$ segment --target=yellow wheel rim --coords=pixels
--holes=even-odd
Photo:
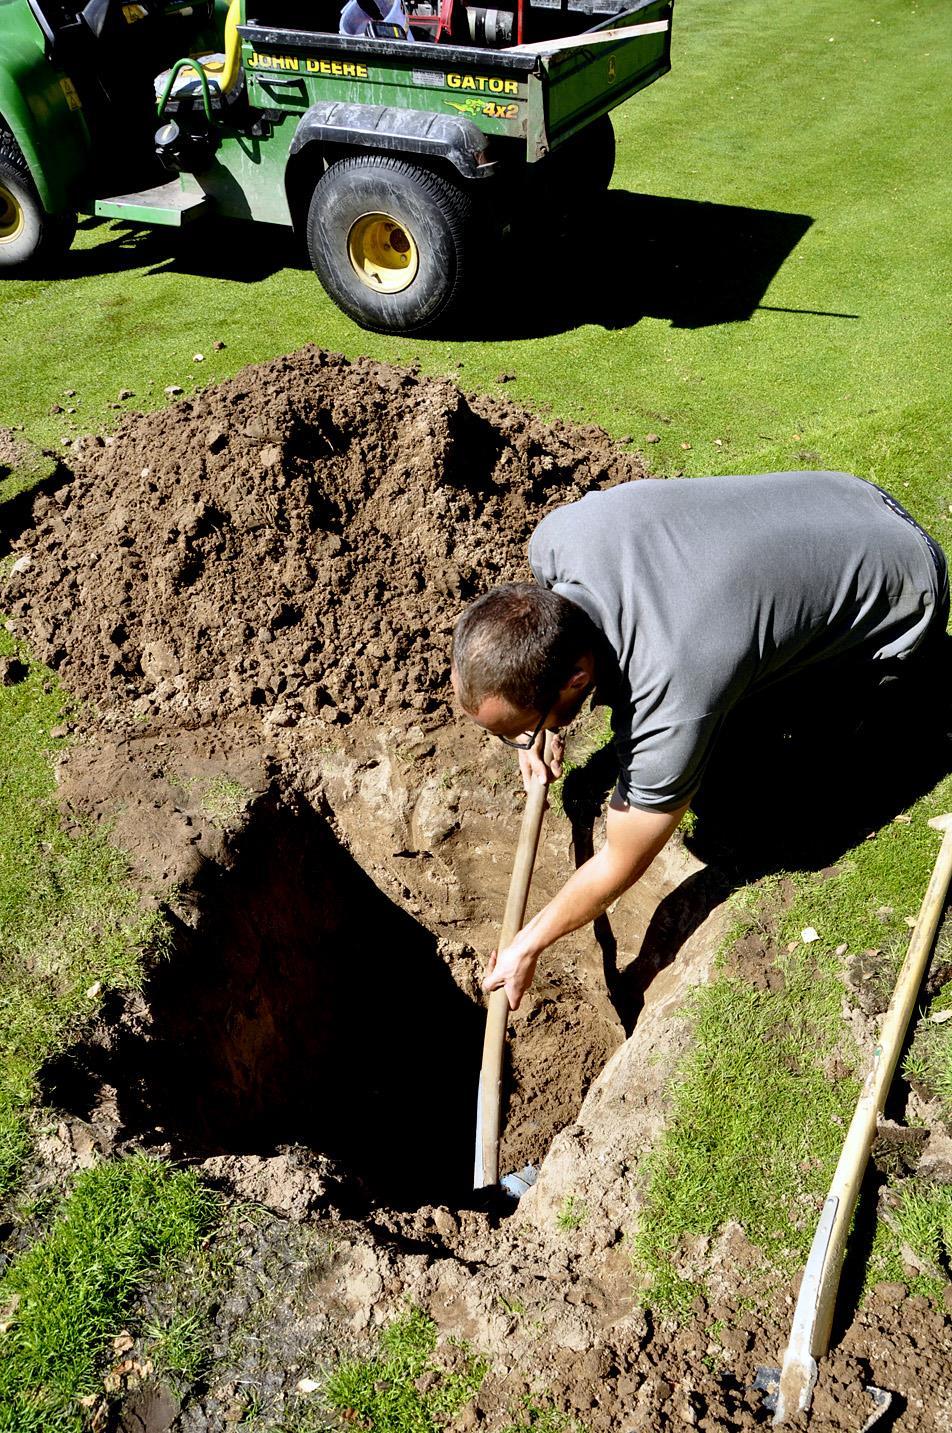
[[[393,217],[381,212],[364,214],[353,223],[348,236],[348,255],[352,266],[358,277],[368,288],[381,293],[395,293],[405,290],[413,281],[419,269],[419,255],[414,239],[406,227]]]
[[[24,212],[19,202],[13,193],[0,183],[0,243],[8,243],[16,239],[22,231],[24,226]]]

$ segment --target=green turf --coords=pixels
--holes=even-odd
[[[327,1378],[324,1392],[328,1403],[348,1421],[386,1433],[439,1433],[478,1392],[489,1365],[462,1345],[453,1369],[441,1362],[437,1350],[437,1327],[420,1309],[411,1306],[381,1332],[379,1353],[367,1359],[352,1359],[341,1362]]]
[[[692,1045],[671,1092],[671,1115],[662,1139],[643,1165],[649,1193],[630,1247],[635,1264],[645,1283],[645,1299],[659,1310],[683,1315],[704,1286],[705,1265],[683,1271],[679,1266],[686,1238],[712,1239],[730,1219],[740,1222],[748,1238],[765,1253],[769,1266],[787,1272],[808,1252],[815,1218],[834,1167],[857,1088],[853,1080],[833,1081],[828,1068],[835,1053],[844,1054],[840,1014],[842,989],[836,977],[836,961],[820,953],[806,962],[793,957],[781,963],[785,978],[783,991],[767,993],[725,973],[696,993],[683,1012],[694,1022]]]
[[[73,1191],[48,1235],[15,1259],[0,1281],[0,1306],[7,1329],[0,1337],[0,1433],[78,1433],[87,1423],[77,1399],[102,1392],[101,1363],[111,1350],[110,1339],[122,1330],[135,1295],[146,1278],[163,1274],[194,1250],[214,1218],[216,1200],[190,1172],[172,1172],[159,1163],[140,1156],[91,1169],[78,1176]]]
[[[664,1310],[683,1314],[704,1284],[705,1266],[686,1274],[678,1268],[686,1235],[712,1238],[728,1221],[737,1220],[766,1257],[766,1267],[786,1275],[805,1259],[859,1089],[850,1070],[865,1074],[873,1051],[856,1049],[842,1022],[843,972],[849,957],[872,947],[885,950],[897,971],[911,933],[905,918],[916,916],[942,838],[925,823],[952,803],[952,776],[912,808],[910,821],[892,823],[845,855],[832,877],[793,873],[794,896],[781,916],[766,916],[765,930],[782,946],[783,989],[762,992],[724,970],[712,984],[696,991],[685,1013],[694,1021],[693,1041],[675,1082],[669,1126],[642,1169],[647,1195],[631,1250],[649,1302]],[[939,1217],[928,1189],[922,1189],[911,1207],[921,1218],[877,1223],[877,1269],[900,1264],[903,1237],[915,1251],[919,1240],[932,1240],[930,1219]],[[920,1020],[913,1049],[939,1084],[948,1077],[949,1054],[945,1026],[931,1026]],[[745,909],[727,943],[759,924],[771,907],[770,887],[766,882],[741,894]],[[801,933],[812,926],[820,938],[805,944]]]
[[[0,688],[0,730],[3,750],[0,765],[0,1195],[14,1182],[26,1147],[23,1114],[33,1094],[33,1078],[40,1064],[97,1005],[101,990],[128,986],[138,979],[139,954],[146,945],[161,947],[164,928],[158,915],[144,913],[127,880],[127,863],[100,832],[69,836],[59,825],[51,761],[65,737],[52,735],[64,719],[64,697],[47,670],[32,664],[24,681]],[[0,658],[17,650],[9,634],[0,627]]]

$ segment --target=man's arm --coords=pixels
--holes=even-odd
[[[505,986],[511,1009],[516,1009],[532,980],[539,955],[561,937],[595,920],[643,875],[675,829],[689,802],[672,812],[649,812],[629,805],[615,793],[609,806],[605,845],[578,869],[551,901],[524,928],[507,948],[492,956],[482,986],[486,992]]]

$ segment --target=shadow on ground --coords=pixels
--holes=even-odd
[[[545,337],[587,324],[622,330],[647,317],[663,319],[683,329],[750,320],[768,288],[813,221],[805,215],[613,190],[569,224],[536,211],[509,240],[487,242],[473,284],[475,299],[447,335],[462,340]],[[309,266],[303,238],[280,226],[213,219],[179,231],[97,220],[83,221],[82,229],[107,229],[102,243],[73,251],[43,277],[73,279],[144,269],[148,275],[164,272],[219,278],[242,284],[260,283],[286,267],[305,271]]]
[[[618,943],[608,914],[597,917],[592,930],[602,957],[602,971],[609,998],[627,1037],[632,1034],[644,1007],[646,992],[657,975],[672,963],[692,935],[735,888],[730,876],[715,866],[708,866],[689,876],[658,902],[643,934],[637,958],[621,967],[618,956]],[[571,824],[573,856],[577,868],[594,854],[594,825],[617,780],[617,764],[613,748],[607,745],[594,753],[585,763],[567,772],[562,789],[563,806]]]
[[[646,317],[666,320],[677,328],[696,328],[749,320],[757,310],[770,284],[813,222],[811,216],[612,190],[567,229],[552,221],[534,219],[513,242],[494,274],[494,283],[480,288],[501,297],[487,308],[483,300],[477,328],[459,332],[461,338],[527,338],[551,335],[589,323],[613,330],[628,328]]]
[[[282,1144],[304,1145],[337,1161],[374,1196],[399,1205],[457,1197],[472,1186],[476,1081],[482,1040],[483,1012],[455,987],[432,934],[390,900],[340,845],[321,816],[303,802],[292,813],[285,808],[259,810],[244,837],[236,868],[220,877],[197,928],[179,927],[173,958],[155,969],[144,992],[149,1019],[129,1020],[113,1031],[107,1046],[76,1048],[44,1073],[45,1094],[68,1112],[87,1118],[104,1084],[116,1089],[123,1137],[162,1135],[177,1156],[269,1153]]]
[[[145,278],[162,272],[228,280],[240,284],[256,284],[287,268],[306,270],[310,267],[303,240],[289,229],[278,225],[213,219],[177,229],[90,218],[78,226],[83,231],[102,231],[101,241],[91,248],[73,248],[56,264],[23,276],[23,281],[82,279],[142,270]],[[16,282],[17,275],[4,282]]]
[[[728,872],[735,881],[745,883],[777,870],[822,870],[936,787],[952,770],[952,638],[942,635],[928,651],[880,686],[874,669],[818,672],[798,683],[790,682],[737,707],[725,726],[693,806],[698,819],[689,846],[699,858]]]

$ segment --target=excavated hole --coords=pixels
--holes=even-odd
[[[9,583],[5,601],[19,633],[65,684],[111,731],[191,733],[221,756],[233,740],[336,743],[339,732],[360,747],[367,721],[383,730],[449,714],[448,645],[454,614],[468,597],[499,581],[526,578],[525,541],[548,507],[641,475],[643,465],[598,429],[546,424],[498,397],[466,397],[452,383],[307,347],[152,414],[126,416],[110,440],[89,437],[70,458],[70,478],[38,500],[21,542],[29,584]],[[107,1011],[98,1032],[45,1073],[50,1101],[124,1137],[167,1144],[181,1154],[268,1152],[283,1143],[312,1147],[391,1202],[446,1198],[471,1186],[476,1080],[484,1019],[465,954],[450,956],[462,993],[437,949],[439,933],[455,944],[478,904],[484,940],[496,890],[484,894],[485,861],[452,918],[446,901],[430,930],[394,906],[303,802],[294,812],[257,810],[235,866],[203,905],[199,930],[181,930],[171,964],[153,973],[144,996]],[[621,1034],[613,1014],[590,1016],[585,988],[568,972],[514,1035],[508,1168],[541,1157],[556,1131],[575,1117],[586,1089]],[[129,843],[151,890],[175,878],[180,811],[161,790],[155,807],[122,767],[116,801],[92,775],[72,790],[75,806],[129,827],[142,800],[144,834]],[[438,859],[465,868],[468,859],[445,841]],[[543,1049],[545,1057],[520,1066],[520,1052]],[[458,768],[454,738],[441,754]],[[437,888],[420,877],[424,900]]]
[[[122,1019],[99,1048],[87,1043],[46,1069],[46,1098],[69,1113],[89,1118],[105,1085],[115,1088],[122,1137],[162,1134],[177,1155],[268,1153],[283,1144],[303,1145],[336,1161],[376,1198],[399,1204],[461,1197],[472,1181],[476,1078],[481,1054],[483,1011],[455,985],[437,950],[437,937],[389,899],[340,844],[321,816],[302,801],[295,808],[260,806],[246,831],[234,869],[221,879],[195,932],[181,927],[172,959],[155,969],[144,992],[148,1020]]]
[[[233,864],[204,895],[196,928],[178,924],[173,955],[154,969],[139,1000],[115,1002],[91,1037],[48,1065],[41,1079],[46,1101],[99,1127],[104,1103],[113,1105],[112,1141],[166,1145],[176,1157],[270,1154],[290,1144],[330,1161],[337,1202],[358,1212],[368,1200],[401,1208],[441,1202],[460,1204],[471,1200],[476,1092],[485,1020],[484,1007],[457,986],[439,950],[439,935],[390,900],[338,839],[325,817],[302,797],[259,801],[242,836]],[[541,1160],[557,1132],[575,1119],[586,1091],[623,1035],[622,985],[594,954],[591,968],[580,972],[554,964],[538,975],[532,1001],[512,1021],[502,1157],[506,1169]],[[661,859],[614,924],[629,974],[641,974],[628,996],[641,1005],[645,983],[666,966],[711,904],[709,895],[669,872]]]

